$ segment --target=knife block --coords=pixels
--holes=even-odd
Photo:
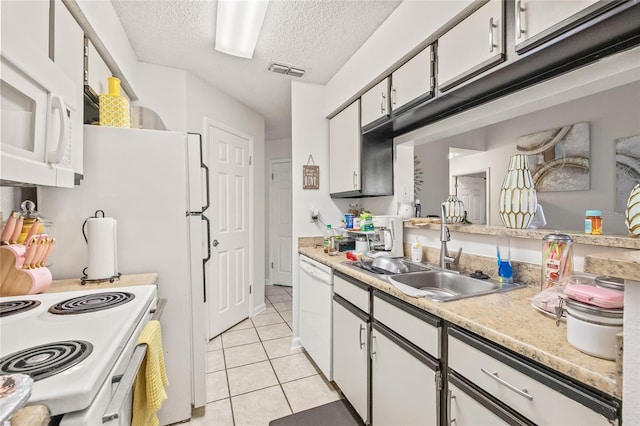
[[[24,245],[20,244],[13,244],[11,245],[0,246],[0,296],[14,296],[40,293],[46,290],[52,283],[52,275],[47,267],[40,267],[32,269],[22,269],[26,249]]]

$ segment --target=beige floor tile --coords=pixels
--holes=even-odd
[[[259,342],[246,345],[237,346],[224,349],[224,356],[227,368],[232,368],[267,360],[267,356],[263,348],[262,344]]]
[[[310,362],[304,353],[301,353],[274,359],[270,360],[280,383],[283,383],[302,378],[318,374],[318,372],[314,365]]]
[[[284,323],[279,323],[281,324],[267,325],[269,326],[255,327],[262,341],[270,340],[283,337],[289,336],[293,335],[291,329]]]
[[[225,368],[224,355],[222,350],[217,350],[215,351],[209,351],[207,354],[207,372],[214,372],[226,369]]]
[[[291,337],[286,337],[282,338],[265,341],[263,341],[263,345],[269,358],[272,359],[290,355],[303,352],[301,348],[291,349]]]
[[[207,351],[219,350],[222,349],[222,345],[221,336],[217,336],[208,342],[207,347]]]
[[[224,399],[206,404],[203,410],[198,410],[197,414],[193,414],[191,421],[186,423],[193,426],[232,426],[234,425],[231,406],[229,398]]]
[[[225,331],[228,331],[226,332],[233,331],[241,330],[245,329],[249,329],[253,327],[253,325],[250,319],[248,318],[232,327]]]
[[[227,385],[227,372],[224,370],[216,372],[206,374],[206,398],[207,402],[211,402],[230,397],[229,396],[229,389]]]
[[[277,302],[273,303],[274,308],[278,311],[280,312],[287,311],[292,311],[292,301],[285,301],[283,302]]]
[[[291,414],[291,410],[279,385],[269,388],[233,397],[232,402],[234,417],[236,426],[267,426],[271,420],[283,417]]]
[[[287,311],[283,312],[280,312],[280,316],[282,317],[284,321],[288,322],[292,322],[292,316],[293,312],[291,311]]]
[[[266,285],[265,288],[265,295],[269,296],[272,295],[280,295],[287,294],[286,288],[282,286]]]
[[[266,306],[265,310],[259,313],[253,317],[251,318],[255,318],[255,316],[266,315],[274,313],[277,313],[277,311],[270,303]]]
[[[273,313],[257,315],[252,318],[253,323],[255,327],[270,325],[284,322],[283,318],[276,312]]]
[[[279,384],[269,361],[264,361],[256,363],[229,369],[227,371],[230,392],[232,396],[257,390]]]
[[[225,349],[231,347],[248,344],[250,343],[254,343],[259,341],[255,328],[248,329],[235,331],[226,332],[222,334],[222,344]]]
[[[291,330],[293,330],[293,322],[287,322],[286,324],[288,325]]]
[[[289,301],[292,300],[292,296],[287,293],[286,294],[276,295],[271,295],[267,296],[268,300],[272,303]]]
[[[294,413],[335,401],[341,398],[333,386],[325,380],[320,374],[282,384],[283,389]]]
[[[293,293],[293,287],[284,287],[284,288],[287,293],[292,295]]]

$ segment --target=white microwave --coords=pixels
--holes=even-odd
[[[0,112],[0,180],[2,184],[26,184],[68,187],[73,187],[74,181],[74,132],[83,129],[73,129],[77,112],[77,88],[58,66],[45,55],[37,55],[37,49],[31,49],[28,40],[8,40],[4,38],[2,44],[2,49],[0,53],[0,95],[1,99]]]

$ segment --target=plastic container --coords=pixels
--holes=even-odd
[[[614,290],[589,285],[579,284],[574,285],[568,285],[565,289],[565,293],[568,298],[587,304],[599,307],[615,309],[622,308],[624,305],[624,293]]]
[[[585,234],[598,235],[602,235],[602,212],[599,210],[587,210],[585,214]]]
[[[415,208],[415,213],[414,217],[418,218],[421,217],[421,207],[420,200],[418,199],[415,200],[415,205],[414,210]]]
[[[423,257],[423,250],[422,245],[421,245],[416,236],[416,240],[414,244],[412,244],[411,249],[411,260],[414,262],[421,262]]]
[[[330,253],[328,252],[333,251],[333,239],[334,233],[332,229],[330,224],[328,224],[324,232],[323,247],[325,253]]]
[[[345,213],[345,228],[349,229],[353,229],[354,227],[354,221],[355,215],[351,213],[347,213],[346,215]]]
[[[570,344],[582,352],[594,356],[614,361],[616,357],[616,335],[623,330],[623,309],[607,309],[579,302],[568,298],[564,303],[564,308],[560,308],[559,313],[565,310],[567,314],[567,339]]]
[[[543,240],[541,271],[541,290],[557,285],[560,281],[561,283],[562,278],[573,273],[573,263],[572,246],[573,240],[567,235],[555,232],[544,237]]]

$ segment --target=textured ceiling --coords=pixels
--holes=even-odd
[[[402,0],[271,0],[269,4],[253,59],[242,59],[214,51],[216,1],[168,0],[111,0],[139,60],[143,62],[185,69],[255,110],[266,118],[266,140],[291,137],[291,114],[290,77],[265,71],[270,62],[275,61],[303,68],[307,71],[300,81],[326,83],[392,12]]]

